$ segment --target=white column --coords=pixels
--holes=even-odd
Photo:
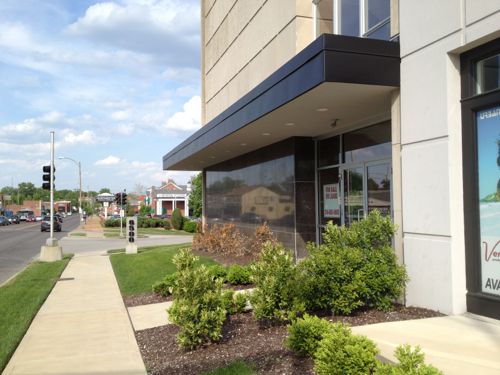
[[[161,215],[162,211],[162,204],[163,200],[161,199],[157,199],[156,209],[156,213],[157,215]]]

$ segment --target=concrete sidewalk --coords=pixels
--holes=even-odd
[[[99,252],[95,253],[78,254],[71,260],[46,301],[36,316],[30,327],[6,368],[3,374],[58,374],[62,375],[81,374],[147,374],[135,338],[131,323],[125,307],[108,257]]]
[[[363,334],[376,342],[381,351],[381,355],[395,361],[393,354],[395,348],[401,344],[419,345],[425,354],[426,362],[431,364],[443,371],[445,375],[500,375],[500,321],[471,314],[459,315],[406,321],[383,323],[356,327],[352,327],[352,331],[357,334]]]

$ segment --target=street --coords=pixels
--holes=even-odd
[[[34,258],[38,257],[40,253],[41,247],[49,236],[49,232],[40,232],[41,222],[32,222],[28,223],[24,222],[20,224],[14,224],[0,227],[0,285],[20,271]],[[63,218],[62,231],[53,233],[58,240],[65,236],[71,231],[78,227],[79,223],[79,215],[73,215]]]

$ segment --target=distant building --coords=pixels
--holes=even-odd
[[[176,184],[173,179],[169,179],[165,182],[162,182],[162,187],[154,187],[154,186],[147,190],[147,194],[146,199],[150,206],[154,208],[156,215],[171,215],[172,211],[178,208],[184,216],[187,216],[189,212],[189,194],[191,190],[191,186],[189,184],[183,185]]]

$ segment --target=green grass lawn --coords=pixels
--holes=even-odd
[[[78,236],[85,237],[88,235],[85,233],[80,232],[76,232],[74,233],[70,233],[70,236]]]
[[[200,375],[254,375],[256,374],[246,363],[242,362],[235,362],[231,364],[222,368],[217,369],[210,372],[204,373]]]
[[[122,295],[127,296],[152,291],[152,286],[155,282],[160,281],[168,274],[175,272],[175,267],[172,261],[173,256],[182,248],[192,246],[188,242],[187,244],[151,247],[139,249],[138,254],[134,254],[116,253],[111,255],[110,258]],[[198,263],[208,265],[217,263],[210,258],[202,257]]]
[[[35,262],[31,264],[23,271],[8,283],[0,288],[0,372],[4,369],[19,343],[21,341],[31,322],[51,291],[73,254],[65,254],[63,260],[49,263],[41,262]]]
[[[193,235],[193,233],[189,233],[181,230],[166,230],[162,228],[138,228],[138,236],[150,234],[151,235]],[[104,229],[104,233],[105,237],[117,237],[120,232],[120,228],[110,227]],[[122,231],[125,232],[125,226]]]

